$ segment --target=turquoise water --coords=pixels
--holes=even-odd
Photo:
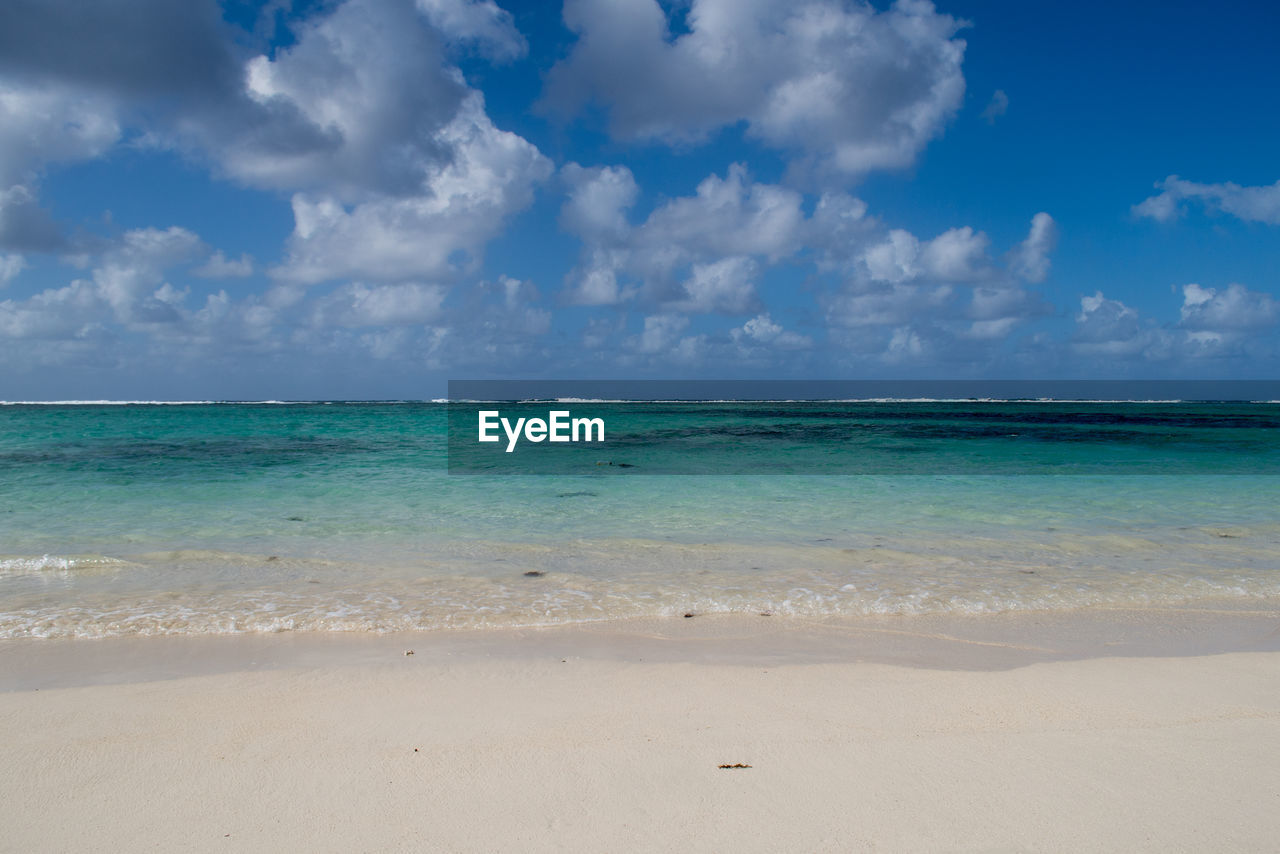
[[[445,404],[281,404],[0,406],[0,637],[475,627],[730,611],[828,615],[1155,605],[1220,597],[1243,599],[1280,595],[1280,406],[1272,404],[724,404],[693,406],[614,404],[607,415],[611,437],[626,437],[628,468],[585,465],[559,475],[449,474]],[[681,466],[728,476],[655,476],[651,473]],[[803,456],[818,452],[840,463],[817,468]],[[772,477],[758,471],[837,471]]]

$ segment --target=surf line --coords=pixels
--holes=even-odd
[[[569,410],[553,410],[548,412],[548,419],[518,417],[513,424],[511,420],[501,416],[499,410],[480,410],[478,414],[478,442],[501,442],[497,431],[500,426],[507,438],[506,453],[512,453],[521,437],[530,442],[539,443],[545,440],[555,443],[582,442],[604,442],[605,427],[603,418],[573,418]]]

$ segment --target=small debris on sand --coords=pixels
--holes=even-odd
[[[768,617],[773,616],[773,612],[769,610],[759,612],[760,616]]]
[[[685,619],[686,618],[692,618],[696,616],[696,614],[692,612],[688,612],[683,615]]]
[[[734,764],[722,764],[717,767],[720,769],[749,769],[753,767],[748,764],[736,763]]]
[[[407,656],[411,656],[415,654],[415,651],[412,649],[408,649],[404,651],[404,655]]]
[[[522,573],[526,577],[542,577],[546,574],[544,571],[536,570],[532,570]]]
[[[275,561],[279,560],[278,556],[272,555],[271,555],[266,558],[267,563],[268,562]]]

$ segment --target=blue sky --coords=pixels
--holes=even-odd
[[[557,3],[379,0],[304,3],[129,0],[93,8],[64,0],[15,0],[0,10],[0,399],[412,398],[442,395],[447,378],[585,377],[916,378],[1276,378],[1279,372],[1280,66],[1273,57],[1280,10],[1275,4],[942,2],[570,0]]]

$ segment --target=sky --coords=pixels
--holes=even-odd
[[[0,399],[415,399],[442,396],[449,378],[1020,379],[1280,379],[1280,63],[1274,57],[1280,4],[1262,3],[785,0],[566,0],[562,3],[459,0],[114,0],[9,0],[0,7]]]

